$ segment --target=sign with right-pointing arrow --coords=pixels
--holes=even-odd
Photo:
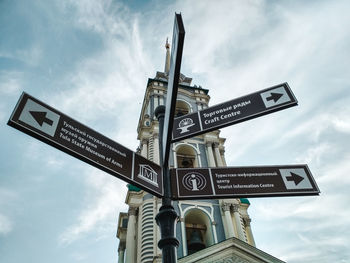
[[[297,101],[290,88],[287,83],[283,83],[248,95],[219,104],[197,112],[188,114],[174,119],[173,134],[173,142],[174,142],[188,138],[221,128],[261,116],[297,105]]]
[[[206,199],[229,198],[254,197],[291,196],[318,195],[320,192],[307,165],[286,165],[284,166],[268,166],[236,167],[195,168],[180,168],[171,170],[172,176],[173,200],[190,199]]]

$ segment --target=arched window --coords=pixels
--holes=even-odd
[[[208,215],[202,210],[197,208],[194,208],[189,210],[186,214],[184,219],[185,223],[186,237],[186,243],[188,254],[189,255],[205,248],[213,244],[214,242],[211,224],[211,221]]]
[[[177,165],[178,168],[190,168],[199,167],[197,155],[197,153],[195,149],[189,145],[182,145],[178,147],[176,151]]]
[[[179,117],[183,115],[185,115],[189,113],[190,113],[191,109],[190,110],[190,105],[184,101],[180,100],[178,100],[176,101],[175,112],[175,117]]]

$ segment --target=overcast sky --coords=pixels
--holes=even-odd
[[[136,129],[147,81],[164,68],[166,37],[171,38],[175,12],[181,12],[186,30],[182,69],[182,73],[193,78],[193,83],[209,90],[212,105],[282,83],[287,81],[299,102],[298,106],[223,129],[220,135],[226,138],[226,158],[228,166],[247,165],[308,164],[321,191],[320,197],[287,197],[250,199],[251,224],[257,247],[289,263],[310,262],[350,262],[350,152],[350,34],[350,1],[273,1],[254,0],[204,1],[155,1],[70,0],[28,1],[0,0],[0,7],[0,170],[0,262],[12,263],[23,262],[92,262],[116,262],[118,242],[116,237],[118,212],[126,212],[125,197],[127,188],[125,183],[6,125],[20,95],[24,91],[134,151],[138,145]]]

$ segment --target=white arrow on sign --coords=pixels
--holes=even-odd
[[[60,117],[59,115],[53,112],[39,104],[30,99],[28,99],[20,115],[19,120],[45,133],[53,137],[55,133]]]
[[[279,169],[283,180],[287,189],[289,190],[298,189],[312,189],[313,187],[310,182],[304,169],[298,168],[294,169]]]
[[[278,88],[264,92],[260,94],[264,103],[266,108],[267,108],[281,104],[287,102],[291,101],[291,99],[287,93],[285,87],[278,87]]]

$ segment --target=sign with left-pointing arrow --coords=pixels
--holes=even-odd
[[[57,129],[58,124],[60,119],[60,115],[54,112],[49,110],[41,104],[37,103],[33,99],[28,97],[27,102],[23,105],[23,109],[18,117],[18,121],[22,122],[29,126],[34,128],[47,135],[53,137]]]
[[[163,197],[163,181],[160,166],[146,159],[130,150],[84,125],[31,96],[25,93],[23,93],[18,102],[13,113],[8,122],[9,125],[75,157],[119,178],[159,197]]]

